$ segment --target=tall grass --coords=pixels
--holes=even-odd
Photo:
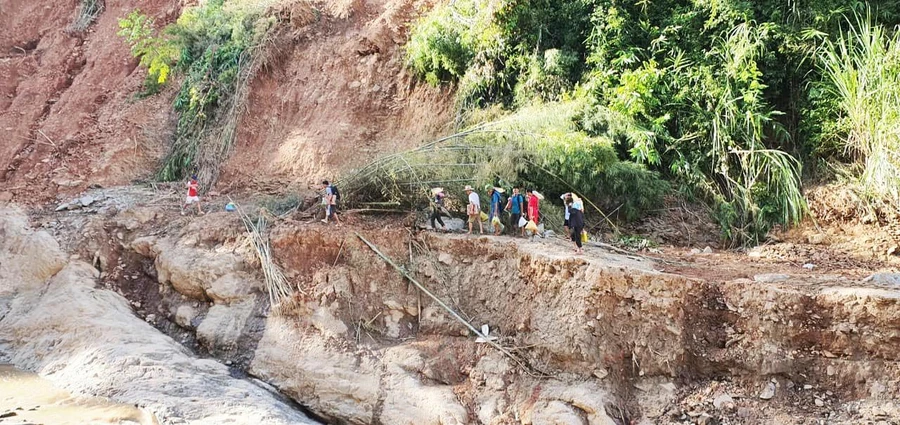
[[[894,205],[900,202],[900,31],[896,28],[889,30],[883,26],[873,24],[871,13],[867,13],[864,18],[856,13],[854,21],[847,20],[849,29],[833,39],[826,42],[819,55],[820,65],[840,108],[840,127],[845,133],[845,147],[850,155],[863,167],[859,176],[861,185],[868,197],[891,201]]]

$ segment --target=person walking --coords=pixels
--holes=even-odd
[[[488,195],[490,198],[489,216],[488,220],[494,230],[494,235],[499,235],[503,226],[500,221],[500,214],[501,194],[504,189],[493,187],[488,188]]]
[[[326,215],[322,222],[327,224],[329,217],[332,217],[339,227],[341,224],[337,214],[339,195],[337,189],[331,185],[328,180],[322,180],[322,188],[324,191],[323,202],[326,207]]]
[[[508,200],[505,208],[510,214],[509,227],[510,225],[510,232],[515,236],[515,229],[519,227],[522,236],[524,236],[524,226],[519,224],[520,219],[525,211],[525,204],[524,197],[519,192],[519,188],[512,188],[512,194]]]
[[[181,212],[182,215],[186,215],[186,209],[192,204],[196,203],[197,207],[198,215],[203,215],[204,213],[201,206],[199,195],[199,184],[196,175],[193,175],[190,181],[186,184],[187,190],[187,194]]]
[[[470,185],[466,185],[464,189],[466,191],[468,198],[467,210],[468,222],[468,230],[467,235],[472,233],[474,223],[477,222],[479,226],[480,233],[483,234],[483,226],[481,218],[480,201],[479,196]]]
[[[536,193],[531,189],[526,189],[527,205],[526,219],[535,223],[535,225],[538,225],[540,216],[539,209],[539,199]]]
[[[441,216],[445,208],[444,205],[444,199],[445,195],[442,188],[435,188],[431,190],[433,195],[432,204],[432,212],[430,218],[431,226],[434,230],[438,230],[435,223],[438,223],[442,226],[444,231],[450,231],[449,227],[443,222]]]
[[[569,216],[569,227],[572,241],[576,244],[575,252],[577,254],[583,254],[582,239],[582,235],[585,226],[584,219],[584,209],[582,201],[575,195],[573,195],[567,200],[568,204],[567,204],[570,215]]]
[[[564,231],[568,234],[570,230],[569,222],[570,220],[570,208],[572,197],[572,193],[566,193],[560,196],[563,202],[565,210],[564,217]]]

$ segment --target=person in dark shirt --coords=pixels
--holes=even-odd
[[[442,226],[444,231],[449,231],[449,227],[443,222],[441,216],[444,209],[444,199],[445,195],[442,188],[435,188],[431,190],[433,195],[432,204],[432,212],[430,218],[431,225],[434,230],[439,230],[435,223],[438,223]]]
[[[525,211],[525,202],[524,198],[520,193],[518,188],[513,188],[512,195],[508,199],[505,210],[510,212],[509,224],[510,232],[515,236],[515,229],[519,228],[522,237],[524,237],[524,225],[519,224],[520,219]]]
[[[582,233],[584,230],[585,225],[584,220],[584,208],[581,199],[573,194],[571,198],[567,200],[567,205],[569,208],[569,227],[571,234],[571,239],[576,244],[575,254],[583,254],[582,241]]]

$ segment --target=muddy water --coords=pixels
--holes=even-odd
[[[107,424],[126,425],[158,425],[158,421],[152,415],[130,405],[114,403],[106,399],[97,397],[76,397],[34,374],[16,369],[8,365],[0,365],[0,424],[16,424],[77,425],[92,424],[103,425]]]

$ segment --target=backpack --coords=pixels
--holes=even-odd
[[[333,185],[332,184],[331,189],[336,201],[340,201],[341,199],[341,195],[337,187]]]

